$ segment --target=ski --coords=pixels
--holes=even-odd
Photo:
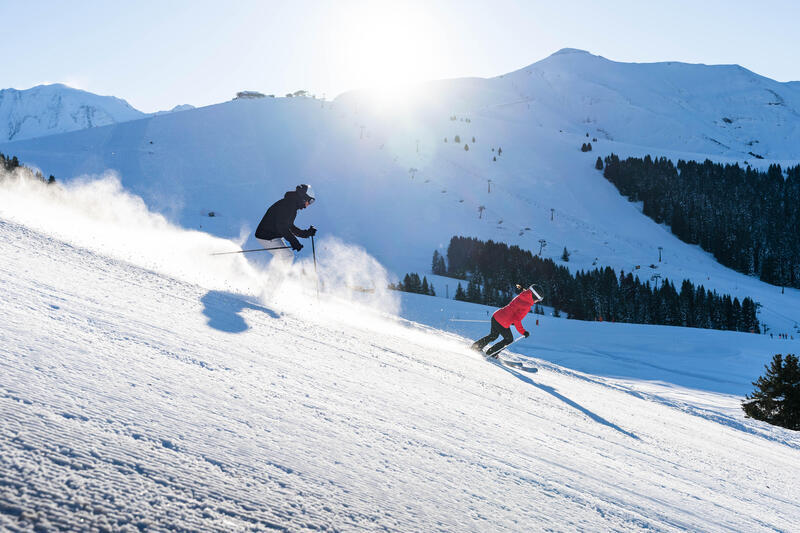
[[[513,361],[501,358],[494,358],[490,356],[486,356],[485,359],[490,362],[495,364],[502,365],[518,370],[530,373],[534,373],[538,372],[538,368],[530,366],[526,366],[523,362],[517,361]]]
[[[480,353],[486,361],[496,364],[501,365],[531,373],[535,373],[538,372],[538,368],[527,365],[523,362],[519,361],[514,361],[503,358],[498,355],[498,357],[492,357],[482,350],[473,349]],[[498,352],[498,354],[508,347],[506,346]]]

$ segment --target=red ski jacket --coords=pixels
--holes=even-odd
[[[513,323],[520,334],[525,334],[525,330],[522,326],[521,321],[529,312],[534,303],[534,297],[531,291],[526,289],[517,296],[506,306],[498,310],[492,316],[501,326],[509,328]]]

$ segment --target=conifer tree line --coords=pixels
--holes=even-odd
[[[8,171],[12,171],[20,166],[21,166],[17,157],[15,156],[11,157],[7,157],[2,153],[0,153],[0,165],[4,170]]]
[[[604,176],[632,201],[643,201],[643,213],[659,223],[667,223],[675,235],[689,244],[698,244],[724,265],[749,275],[756,275],[763,281],[776,285],[800,288],[800,169],[800,165],[786,169],[785,174],[779,165],[771,164],[766,172],[729,164],[724,165],[712,162],[678,161],[677,166],[665,158],[629,158],[621,161],[618,156],[612,154],[605,158]]]
[[[408,273],[400,283],[388,285],[390,289],[433,296],[437,296],[433,286],[428,284],[427,278],[423,275],[422,281],[417,273]]]
[[[25,168],[18,160],[17,156],[7,156],[0,152],[0,168],[8,172],[11,172],[20,167]],[[56,181],[54,176],[50,175],[48,179],[44,178],[43,174],[39,171],[34,172],[31,170],[38,179],[49,184],[53,184]]]
[[[474,238],[452,237],[447,252],[446,275],[467,281],[465,290],[460,283],[456,291],[456,299],[499,307],[505,305],[516,295],[515,284],[537,283],[542,289],[545,304],[566,313],[572,319],[681,326],[760,333],[756,304],[747,296],[742,302],[728,295],[720,295],[701,286],[696,287],[688,280],[683,281],[679,290],[666,278],[662,284],[653,285],[623,271],[618,274],[609,267],[571,274],[566,267],[557,265],[553,260],[539,257],[519,247],[491,241],[484,242]],[[435,251],[433,264],[441,267],[440,254]]]

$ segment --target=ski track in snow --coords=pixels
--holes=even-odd
[[[538,360],[541,371],[533,376],[487,363],[464,348],[463,337],[393,317],[360,320],[327,312],[326,303],[305,302],[282,310],[260,303],[251,296],[214,291],[79,248],[11,222],[0,220],[0,413],[0,530],[214,531],[528,531],[532,530],[649,531],[790,531],[798,521],[798,448],[781,428],[764,429],[767,439],[705,414],[695,415],[650,393],[635,393],[623,381],[593,377]]]

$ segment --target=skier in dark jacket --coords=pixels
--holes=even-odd
[[[296,187],[295,191],[289,191],[285,193],[284,198],[274,203],[267,211],[256,229],[255,236],[267,249],[278,246],[286,246],[282,239],[286,239],[290,243],[292,250],[299,251],[304,247],[298,242],[297,237],[308,238],[316,234],[316,229],[311,225],[306,231],[296,227],[294,223],[298,210],[306,208],[315,201],[314,193],[310,185],[302,184]]]
[[[498,353],[505,347],[513,342],[513,335],[509,327],[514,324],[519,333],[527,337],[531,334],[523,328],[521,321],[530,311],[531,307],[541,300],[532,285],[525,289],[506,306],[496,311],[492,316],[490,333],[472,344],[471,348],[482,352],[484,347],[502,334],[503,339],[489,348],[486,355],[496,358]],[[522,289],[521,285],[517,285],[518,289]]]
[[[294,223],[298,210],[306,208],[315,201],[315,195],[310,185],[306,184],[297,185],[296,190],[286,192],[284,198],[274,203],[266,212],[256,230],[255,237],[273,256],[273,260],[270,264],[269,278],[263,294],[264,298],[270,298],[281,284],[284,278],[288,273],[295,257],[291,250],[300,251],[303,247],[296,237],[307,238],[316,235],[316,229],[312,226],[305,230],[298,228]]]

